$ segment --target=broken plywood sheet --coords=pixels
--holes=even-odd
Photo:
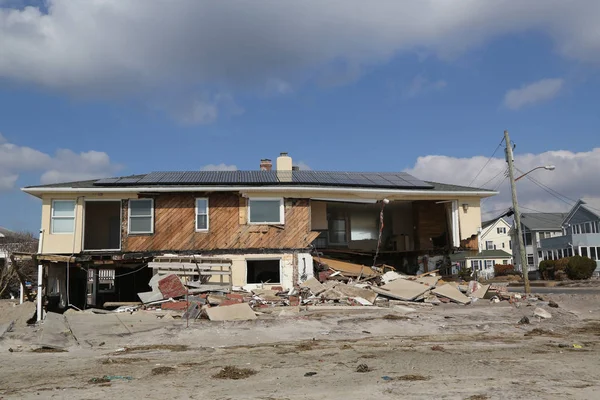
[[[432,290],[432,293],[447,298],[460,304],[467,304],[471,301],[469,297],[466,296],[457,288],[455,286],[446,284],[436,288]]]
[[[144,292],[138,293],[138,297],[140,298],[141,302],[145,304],[161,300],[163,300],[163,295],[161,292],[157,291],[154,291],[150,292]]]
[[[362,288],[344,284],[339,284],[335,286],[335,290],[336,290],[346,296],[351,298],[355,298],[359,297],[364,299],[373,304],[376,298],[377,294],[373,290],[367,289]]]
[[[429,290],[430,290],[430,287],[420,283],[403,279],[397,279],[381,287],[373,287],[374,291],[379,294],[396,299],[403,300],[412,300],[420,296]]]
[[[370,267],[352,263],[320,257],[319,262],[326,265],[333,270],[341,272],[345,276],[352,277],[356,277],[360,275],[363,277],[372,277],[380,275],[379,273],[375,271]]]
[[[481,285],[480,288],[475,291],[471,294],[471,296],[477,298],[482,299],[486,298],[487,293],[490,287],[490,285],[488,284],[486,285]]]
[[[440,277],[434,276],[425,276],[416,279],[417,282],[427,285],[434,288],[440,279]]]
[[[254,312],[251,308],[247,303],[240,303],[231,305],[207,308],[206,313],[209,319],[213,321],[223,321],[246,320],[253,320],[257,318]]]
[[[320,283],[316,278],[313,277],[302,283],[299,286],[308,288],[312,293],[313,295],[317,295],[321,293],[327,289],[327,287]]]

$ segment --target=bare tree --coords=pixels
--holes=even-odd
[[[12,257],[15,253],[27,253],[36,254],[38,245],[38,240],[31,232],[15,232],[0,238],[0,251],[6,253],[6,258],[4,263],[0,263],[0,298],[5,296],[9,293],[17,293],[20,283],[19,277],[17,273],[17,269],[24,280],[33,282],[36,278],[36,267],[34,259],[22,260]],[[18,265],[9,264],[10,258],[13,258]]]

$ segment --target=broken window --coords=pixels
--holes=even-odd
[[[247,284],[270,283],[268,284],[280,283],[280,262],[279,258],[274,260],[246,260],[247,268]]]
[[[98,293],[113,293],[115,290],[115,269],[98,269]]]
[[[207,231],[209,226],[208,213],[208,198],[196,198],[196,231]]]
[[[250,199],[248,205],[248,215],[249,223],[254,224],[283,224],[284,222],[283,199]]]
[[[369,213],[357,213],[355,214],[351,214],[350,219],[350,224],[351,232],[350,234],[351,240],[378,240],[378,222],[379,216],[375,214]]]
[[[133,199],[129,201],[129,233],[134,234],[149,234],[153,233],[153,224],[154,214],[153,199]]]
[[[74,232],[75,222],[74,224],[75,216],[75,210],[76,202],[73,200],[52,200],[51,225],[51,234],[70,234]]]
[[[340,218],[338,219],[329,219],[329,242],[332,244],[347,244],[346,221],[345,219]]]

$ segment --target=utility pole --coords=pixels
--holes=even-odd
[[[511,187],[513,208],[515,225],[516,226],[519,250],[519,254],[521,262],[525,293],[530,293],[530,284],[528,276],[528,267],[525,248],[522,231],[521,220],[518,205],[516,186],[514,174],[514,167],[513,146],[510,140],[508,131],[504,130],[504,135],[506,146],[506,160],[508,164],[508,170]]]

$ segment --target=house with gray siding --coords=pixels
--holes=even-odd
[[[563,231],[562,224],[568,213],[521,213],[521,220],[523,239],[525,246],[529,272],[539,270],[539,264],[543,259],[540,250],[540,241],[549,238],[559,237],[563,235]],[[519,242],[516,235],[516,230],[514,226],[511,230],[512,244],[512,251],[516,269],[522,271],[519,249]]]
[[[576,255],[586,256],[596,261],[597,266],[596,271],[597,276],[600,272],[600,200],[596,199],[584,199],[579,200],[565,218],[562,223],[563,235],[540,240],[540,246],[539,251],[542,259],[553,260]]]

